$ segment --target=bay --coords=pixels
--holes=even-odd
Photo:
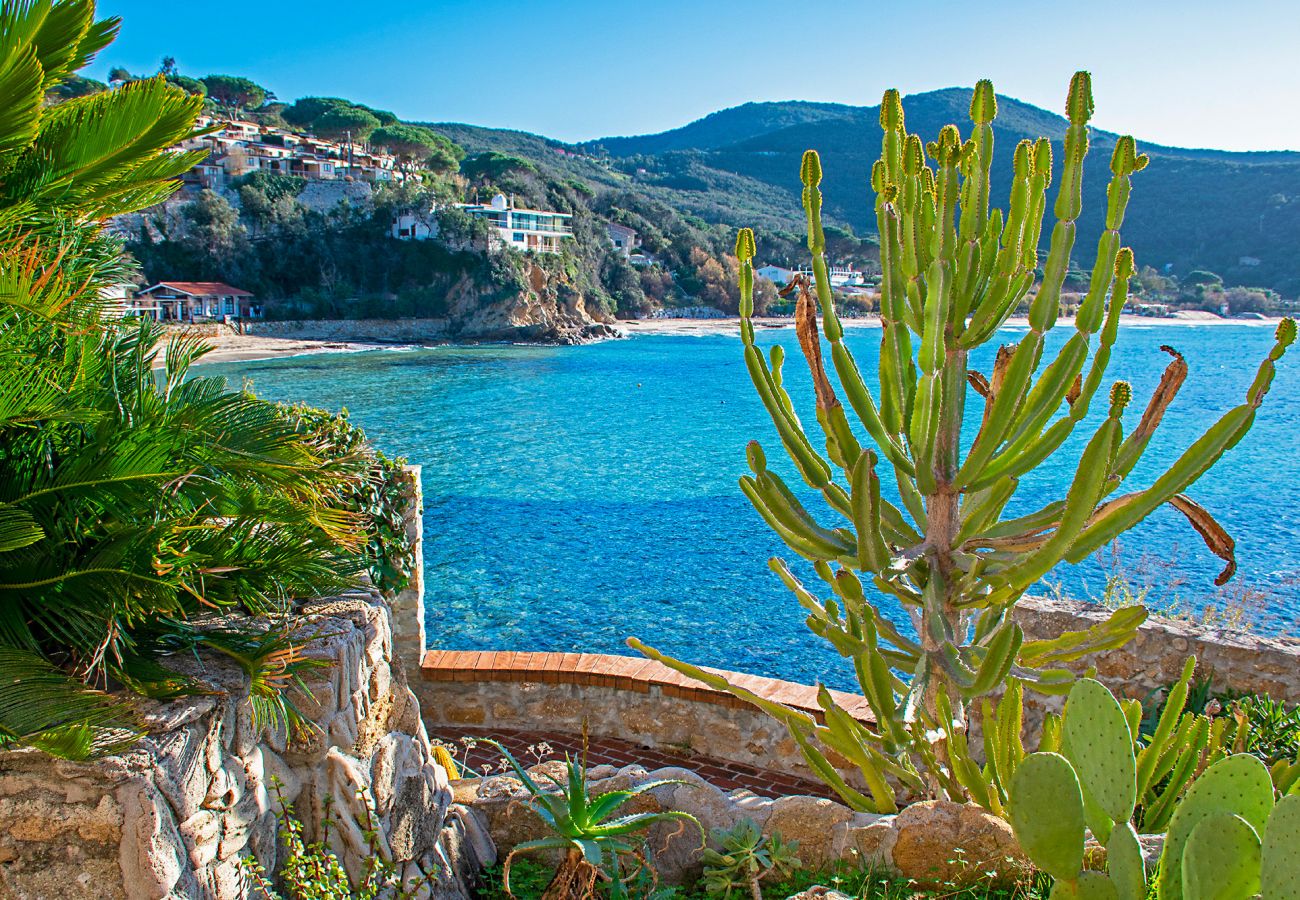
[[[692,662],[784,678],[851,686],[848,665],[805,629],[800,608],[767,568],[769,556],[792,557],[770,533],[737,488],[750,438],[762,441],[772,466],[794,486],[798,481],[748,380],[734,336],[645,336],[581,347],[485,346],[324,355],[203,367],[274,400],[303,401],[334,410],[346,407],[379,448],[423,466],[427,625],[429,645],[451,649],[499,649],[630,653],[623,642],[630,634]],[[1296,457],[1300,447],[1300,367],[1287,357],[1252,432],[1188,492],[1221,520],[1236,540],[1240,572],[1224,592],[1212,585],[1221,566],[1177,512],[1162,509],[1099,558],[1060,567],[1039,590],[1099,601],[1114,574],[1152,603],[1200,616],[1208,606],[1243,610],[1252,628],[1267,633],[1294,632],[1300,610],[1300,512]],[[1191,375],[1125,490],[1147,486],[1209,425],[1241,400],[1272,340],[1271,326],[1126,326],[1122,328],[1109,375],[1131,381],[1136,395],[1124,421],[1132,429],[1169,358],[1160,346],[1174,346],[1188,358]],[[1085,441],[1107,406],[1099,394],[1087,421],[1053,459],[1024,479],[1010,512],[1025,513],[1065,494]],[[810,380],[791,331],[761,333],[759,343],[785,345],[787,384],[806,423],[815,430]],[[879,330],[852,327],[847,340],[870,384],[877,369]],[[1068,338],[1067,328],[1049,333],[1049,355]],[[972,366],[988,372],[993,347],[971,359]],[[834,518],[813,494],[806,501],[827,522]],[[801,576],[814,588],[817,576],[803,566]],[[1009,328],[1001,339],[1013,341],[1023,333]]]

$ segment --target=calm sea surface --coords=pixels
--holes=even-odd
[[[744,371],[738,338],[644,336],[585,347],[486,346],[319,356],[205,367],[237,384],[248,378],[263,397],[347,409],[382,449],[424,466],[428,642],[444,648],[629,652],[622,642],[633,634],[694,662],[787,678],[847,684],[848,668],[804,628],[799,607],[764,565],[781,547],[738,491],[747,439],[761,439],[775,469],[797,482]],[[1300,356],[1286,359],[1251,434],[1189,492],[1227,526],[1237,541],[1240,569],[1233,595],[1249,587],[1253,622],[1259,630],[1296,632],[1300,605],[1300,466]],[[1143,461],[1126,482],[1128,490],[1145,486],[1208,425],[1240,400],[1272,341],[1272,327],[1242,326],[1124,327],[1110,372],[1133,383],[1137,396],[1125,420],[1131,429],[1169,357],[1157,348],[1169,343],[1187,355],[1192,373]],[[1211,583],[1220,566],[1178,514],[1166,509],[1123,539],[1117,554],[1058,569],[1051,579],[1073,597],[1098,597],[1117,566],[1157,602],[1177,601],[1191,611],[1224,601]],[[1024,480],[1011,511],[1024,513],[1064,494],[1090,429],[1080,429],[1060,457]],[[810,383],[790,330],[761,336],[788,346],[787,384],[812,423]],[[848,340],[865,372],[874,372],[880,332],[856,328]],[[1060,346],[1069,333],[1058,327],[1049,346]],[[972,364],[987,371],[990,353]]]

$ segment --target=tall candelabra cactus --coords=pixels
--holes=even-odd
[[[853,662],[859,684],[875,715],[874,725],[856,721],[821,690],[822,718],[774,704],[697,667],[664,656],[633,638],[631,645],[687,674],[748,700],[783,720],[810,762],[847,801],[860,809],[893,810],[894,785],[964,800],[969,793],[952,770],[949,745],[965,728],[967,706],[998,692],[1009,678],[1040,691],[1065,693],[1074,679],[1062,664],[1128,641],[1146,612],[1127,608],[1089,631],[1028,642],[1010,614],[1023,593],[1063,560],[1080,561],[1167,503],[1180,510],[1226,564],[1221,583],[1235,571],[1232,540],[1207,512],[1181,493],[1247,433],[1296,326],[1286,319],[1241,404],[1224,415],[1147,488],[1120,493],[1188,373],[1177,351],[1135,427],[1126,434],[1121,420],[1133,393],[1124,381],[1111,385],[1105,414],[1084,446],[1067,493],[1026,515],[1004,516],[1024,477],[1057,452],[1087,418],[1105,378],[1135,262],[1119,236],[1133,176],[1149,163],[1130,136],[1118,138],[1111,159],[1106,214],[1088,289],[1072,322],[1073,332],[1054,354],[1046,350],[1046,335],[1059,321],[1063,281],[1074,245],[1093,102],[1089,74],[1080,71],[1069,86],[1063,166],[1041,281],[1035,278],[1052,170],[1052,144],[1045,138],[1017,145],[1008,210],[989,207],[996,101],[992,83],[982,80],[972,94],[970,137],[949,124],[928,144],[907,131],[898,91],[886,92],[881,106],[882,152],[872,171],[882,265],[879,383],[873,392],[846,345],[830,290],[821,218],[820,159],[813,150],[804,155],[801,174],[814,279],[795,281],[798,342],[811,372],[819,437],[806,429],[784,384],[780,346],[765,357],[756,345],[752,314],[755,245],[752,231],[739,232],[741,333],[748,372],[800,477],[829,507],[834,523],[821,522],[776,472],[768,468],[763,447],[751,441],[741,490],[789,549],[808,560],[833,596],[819,600],[779,558],[770,565],[807,610],[809,627]],[[1016,343],[999,347],[990,373],[973,371],[969,359],[1027,301],[1029,329]],[[852,789],[826,759],[826,747],[852,760],[862,774],[868,794]],[[890,619],[872,597],[891,596],[909,613],[911,626]],[[881,487],[883,470],[890,469],[900,503],[889,502]],[[839,391],[826,372],[818,309]],[[977,418],[974,437],[963,446],[963,425]]]

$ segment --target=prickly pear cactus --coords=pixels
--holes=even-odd
[[[1061,292],[1076,238],[1093,103],[1090,75],[1080,71],[1071,81],[1065,106],[1068,120],[1050,224],[1048,194],[1054,171],[1050,140],[1022,141],[1014,149],[1011,192],[1003,209],[990,204],[997,99],[990,81],[973,90],[967,133],[950,123],[928,142],[908,130],[899,92],[887,91],[881,103],[882,150],[871,174],[881,258],[879,365],[866,372],[850,353],[830,288],[823,227],[820,158],[810,149],[800,168],[813,277],[793,280],[797,340],[811,375],[814,416],[799,416],[783,375],[784,353],[759,349],[752,317],[756,241],[748,228],[739,233],[741,335],[746,369],[804,489],[797,491],[772,467],[758,442],[751,442],[740,489],[776,535],[817,579],[811,587],[781,559],[769,564],[807,613],[808,627],[851,661],[874,716],[873,727],[864,727],[826,697],[821,718],[766,702],[723,680],[716,684],[780,717],[814,769],[856,810],[894,810],[895,788],[998,806],[998,770],[967,766],[960,742],[970,704],[1000,691],[1010,677],[1039,691],[1065,694],[1074,680],[1064,663],[1128,642],[1146,611],[1124,608],[1090,631],[1028,642],[1011,614],[1020,596],[1062,561],[1080,561],[1168,503],[1186,516],[1226,564],[1220,581],[1234,572],[1232,541],[1210,514],[1182,493],[1247,433],[1271,381],[1276,362],[1295,339],[1295,323],[1286,321],[1241,403],[1226,413],[1149,484],[1131,490],[1127,483],[1187,374],[1187,363],[1176,352],[1140,419],[1124,427],[1133,392],[1123,381],[1106,388],[1106,376],[1136,261],[1119,237],[1134,177],[1149,164],[1131,137],[1119,137],[1111,154],[1104,220],[1087,291],[1062,343],[1048,337],[1061,324]],[[1069,488],[1061,498],[1033,497],[1030,513],[1007,516],[1026,478],[1082,429],[1087,433]],[[989,372],[973,370],[970,354],[993,341],[1020,305],[1027,304],[1029,329],[999,350]],[[1130,802],[1127,774],[1122,785],[1088,790],[1089,808],[1116,811]],[[828,761],[827,749],[854,762],[869,792],[852,790]],[[712,685],[714,676],[630,640],[633,648]],[[893,621],[880,599],[908,611],[906,621]],[[1050,234],[1041,280],[1037,277],[1043,233]],[[966,420],[978,422],[973,440],[962,440]],[[805,504],[811,496],[826,505],[820,512]]]
[[[1203,818],[1193,828],[1185,845],[1182,866],[1182,887],[1185,900],[1228,900],[1232,898],[1252,898],[1260,890],[1261,842],[1256,830],[1243,817],[1228,813],[1214,813]]]
[[[1114,825],[1109,839],[1105,842],[1108,874],[1115,887],[1119,900],[1145,900],[1148,892],[1144,860],[1138,835],[1130,822],[1122,821]]]
[[[1300,900],[1300,794],[1291,794],[1280,800],[1273,810],[1265,827],[1263,838],[1260,880],[1262,900]]]
[[[1081,679],[1071,690],[1066,704],[1063,724],[1065,753],[1072,763],[1082,785],[1086,808],[1095,807],[1098,814],[1089,817],[1089,825],[1096,838],[1103,843],[1107,841],[1114,823],[1127,822],[1132,818],[1137,800],[1134,742],[1124,710],[1108,689],[1094,679]]]
[[[1065,757],[1052,753],[1036,753],[1027,757],[1017,768],[1010,792],[1009,819],[1020,846],[1036,867],[1052,876],[1057,882],[1076,882],[1083,870],[1085,835],[1082,792],[1075,771]]]
[[[1203,821],[1225,815],[1238,817],[1252,829],[1256,835],[1264,833],[1266,823],[1274,804],[1273,786],[1267,768],[1255,757],[1243,754],[1229,757],[1214,764],[1197,779],[1178,804],[1171,819],[1161,859],[1158,886],[1160,900],[1180,900],[1184,895],[1184,857],[1193,833]],[[1193,866],[1199,871],[1204,867],[1194,862]],[[1205,839],[1212,843],[1213,832]]]

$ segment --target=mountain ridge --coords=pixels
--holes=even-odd
[[[869,174],[880,148],[879,107],[799,101],[758,101],[724,109],[665,132],[570,143],[533,136],[611,176],[615,174],[711,223],[797,233],[801,228],[799,161],[805,148],[821,153],[827,219],[864,235],[875,232]],[[1146,142],[1137,134],[1139,149],[1152,157],[1152,164],[1135,178],[1123,234],[1141,264],[1179,275],[1202,268],[1216,272],[1229,284],[1268,286],[1291,298],[1300,293],[1300,211],[1300,151],[1230,151],[1207,148],[1181,148]],[[998,95],[993,172],[993,202],[1004,207],[1009,190],[1012,154],[1018,140],[1048,137],[1053,143],[1058,184],[1065,117],[1019,100]],[[1103,222],[1110,153],[1119,134],[1092,128],[1084,182],[1084,208],[1073,256],[1080,265],[1090,266]],[[930,139],[951,121],[968,133],[970,88],[947,88],[909,95],[903,99],[908,129]],[[463,125],[441,125],[470,149],[501,149],[502,133]],[[518,132],[509,142],[519,151],[527,133]]]

